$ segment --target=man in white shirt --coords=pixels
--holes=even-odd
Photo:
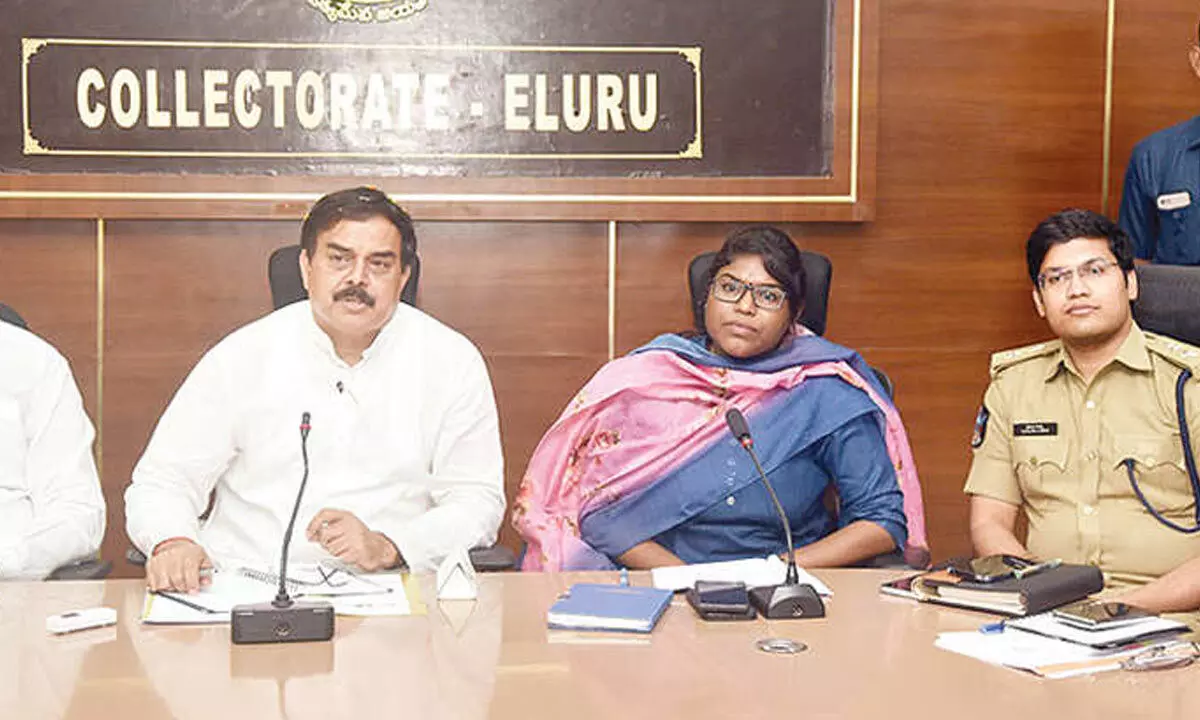
[[[502,456],[494,397],[482,355],[465,337],[399,300],[416,256],[416,238],[410,218],[378,189],[357,188],[329,194],[314,204],[302,226],[300,270],[311,300],[289,305],[228,335],[200,360],[163,414],[126,492],[127,531],[135,544],[146,553],[149,588],[195,591],[207,578],[200,570],[213,564],[270,567],[278,562],[283,537],[305,470],[309,474],[297,521],[304,532],[292,540],[291,557],[300,563],[336,559],[369,572],[405,564],[413,570],[432,570],[447,554],[493,541],[504,511]],[[304,458],[300,427],[306,413],[311,419]],[[199,521],[212,494],[213,502],[207,520]]]
[[[94,429],[86,414],[68,363],[53,347],[32,333],[0,320],[0,579],[42,579],[58,566],[97,554],[105,530],[105,505],[92,452]]]

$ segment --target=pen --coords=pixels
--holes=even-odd
[[[1003,632],[1005,628],[1005,620],[1000,620],[1000,621],[983,625],[979,628],[979,632],[985,634],[994,634]]]
[[[171,594],[154,590],[152,594],[178,603],[194,610],[208,614],[218,614],[217,611],[202,606]]]
[[[622,586],[629,586],[629,574],[628,569],[623,567],[620,571],[619,584]]]
[[[1016,569],[1012,572],[1015,579],[1020,579],[1038,572],[1055,568],[1062,564],[1061,558],[1056,558],[1047,561],[1022,568]]]

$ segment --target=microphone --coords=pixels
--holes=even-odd
[[[794,541],[788,517],[754,450],[754,443],[745,416],[736,408],[730,408],[725,415],[730,431],[750,456],[780,518],[783,526],[788,552],[787,571],[783,585],[757,587],[749,591],[751,604],[766,618],[771,619],[805,617],[824,617],[825,610],[822,600],[811,585],[799,583],[799,573],[794,557]]]
[[[311,427],[311,413],[303,412],[300,425],[301,452],[303,463],[303,474],[291,516],[284,533],[281,554],[278,590],[275,599],[268,603],[239,605],[232,608],[231,615],[232,642],[236,644],[290,642],[324,641],[332,638],[335,619],[332,604],[328,602],[294,601],[287,591],[287,562],[292,534],[309,474],[309,463],[307,451],[307,440]]]
[[[276,598],[272,601],[272,605],[277,608],[284,609],[292,606],[294,602],[290,597],[286,587],[287,567],[290,543],[303,494],[306,487],[309,474],[309,464],[307,450],[307,438],[311,429],[311,416],[310,412],[303,412],[300,425],[301,451],[303,466],[303,471],[300,486],[290,519],[283,538],[280,564],[279,583]]]

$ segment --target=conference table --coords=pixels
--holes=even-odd
[[[1193,719],[1200,711],[1200,665],[1157,672],[1112,672],[1052,681],[940,650],[932,644],[939,631],[976,630],[992,616],[879,595],[878,585],[901,574],[893,570],[815,570],[834,592],[823,619],[713,623],[701,621],[679,595],[650,636],[596,635],[547,630],[545,609],[575,581],[616,582],[616,573],[543,574],[504,573],[480,575],[477,601],[436,602],[431,577],[414,578],[421,589],[411,617],[339,617],[333,642],[283,645],[233,646],[226,626],[150,626],[139,623],[144,597],[144,581],[0,583],[0,718],[191,718],[211,720],[250,718],[647,718],[939,718],[1024,720],[1044,717]],[[118,610],[117,626],[61,636],[48,635],[43,624],[48,615],[101,604]],[[801,641],[809,649],[794,655],[768,654],[756,648],[756,640],[778,637]],[[647,573],[632,573],[633,585],[650,583]]]

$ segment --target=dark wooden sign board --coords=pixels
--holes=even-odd
[[[764,0],[752,4],[705,0],[652,3],[616,0],[600,5],[573,0],[277,0],[143,5],[19,0],[0,38],[11,62],[0,63],[0,85],[20,101],[0,108],[0,216],[111,217],[282,217],[298,215],[317,195],[350,184],[377,184],[423,218],[663,220],[870,220],[873,213],[877,0]]]

